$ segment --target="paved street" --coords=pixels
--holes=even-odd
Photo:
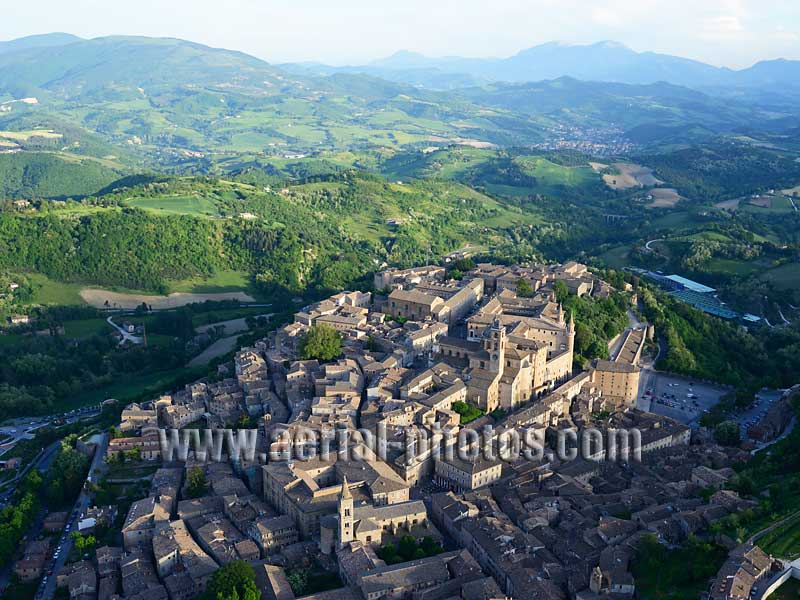
[[[49,600],[54,597],[56,590],[56,576],[63,567],[72,548],[72,540],[69,533],[77,530],[77,524],[81,516],[90,505],[91,499],[86,484],[75,503],[63,535],[54,550],[54,554],[58,552],[58,557],[53,559],[48,570],[54,574],[43,579],[36,596],[36,599]],[[108,443],[108,434],[103,433],[90,465],[87,477],[87,483],[95,480],[106,470],[105,455]]]

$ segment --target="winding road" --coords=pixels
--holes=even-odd
[[[143,342],[143,338],[139,336],[135,336],[127,331],[122,327],[113,322],[112,318],[110,315],[106,320],[108,324],[114,328],[121,334],[123,338],[120,342],[121,343],[128,341],[134,344],[140,344]]]

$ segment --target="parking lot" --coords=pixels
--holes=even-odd
[[[719,400],[728,390],[722,387],[695,381],[691,379],[657,372],[650,369],[644,369],[641,374],[640,391],[637,407],[657,414],[664,415],[694,427],[699,426],[698,420],[702,414],[716,404]]]
[[[748,409],[742,412],[735,413],[731,416],[740,423],[743,438],[750,427],[760,421],[772,405],[772,404],[780,399],[783,393],[783,390],[763,390],[758,392],[754,404]]]

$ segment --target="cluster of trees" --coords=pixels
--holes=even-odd
[[[82,554],[94,551],[98,543],[96,537],[91,534],[84,535],[77,531],[73,531],[70,535],[76,550]]]
[[[90,461],[88,456],[76,450],[77,435],[71,434],[63,439],[60,446],[45,475],[45,497],[50,507],[71,506],[80,492],[85,481]]]
[[[727,556],[727,552],[722,546],[693,537],[680,547],[670,548],[660,543],[655,535],[649,534],[642,538],[632,565],[632,572],[636,581],[638,593],[645,598],[662,598],[673,600],[698,597],[708,586],[708,581],[715,575]]]
[[[33,296],[33,289],[27,277],[19,275],[13,275],[7,272],[0,271],[0,323],[13,314],[24,311],[24,307],[30,302]]]
[[[59,281],[85,281],[105,285],[118,285],[136,289],[166,291],[165,281],[200,275],[210,275],[222,261],[223,252],[218,224],[213,221],[181,216],[160,217],[137,209],[100,211],[77,219],[62,218],[54,215],[27,218],[5,213],[0,214],[0,268],[37,271]]]
[[[196,498],[202,496],[209,489],[204,470],[199,466],[194,466],[187,472],[187,493],[190,498]]]
[[[259,600],[261,594],[255,582],[255,573],[251,565],[245,561],[235,560],[224,565],[213,574],[200,600]]]
[[[26,478],[18,488],[15,499],[0,510],[0,567],[6,565],[16,552],[22,538],[33,523],[40,509],[38,493],[42,486],[43,480],[39,472],[35,470],[29,473]]]
[[[101,165],[95,161],[87,160],[79,162],[65,160],[52,153],[22,152],[21,153],[0,155],[0,197],[28,199],[37,198],[55,198],[80,197],[94,194],[119,177],[119,173]]]
[[[644,163],[654,169],[658,177],[668,182],[687,198],[710,201],[739,197],[758,191],[795,185],[800,178],[800,165],[791,156],[778,151],[730,142],[722,142],[713,146],[697,146],[679,149],[669,153],[655,154],[643,158]]]
[[[452,406],[453,411],[454,411],[460,415],[460,423],[463,425],[471,422],[482,416],[485,413],[478,407],[463,401],[455,401]]]
[[[323,362],[327,362],[341,356],[342,338],[338,331],[328,325],[320,324],[313,326],[305,333],[300,341],[299,348],[300,357],[304,360],[310,360],[315,359]]]
[[[718,381],[753,391],[763,386],[786,387],[796,384],[796,373],[800,372],[800,330],[795,326],[776,330],[765,328],[748,331],[737,324],[710,316],[666,294],[642,287],[639,294],[643,304],[645,317],[653,324],[666,343],[666,350],[659,359],[658,368],[699,378]]]
[[[405,535],[399,541],[397,546],[391,543],[387,543],[376,551],[377,556],[385,561],[387,565],[395,564],[423,558],[435,556],[443,552],[444,548],[430,536],[426,536],[418,542],[415,538],[409,535]]]
[[[14,344],[0,344],[0,419],[21,415],[44,414],[52,411],[60,400],[114,383],[119,377],[177,368],[185,364],[187,356],[184,344],[179,342],[161,344],[145,347],[141,345],[122,348],[109,335],[93,335],[78,340],[70,339],[57,335],[18,335]],[[54,324],[61,321],[53,317]]]
[[[617,293],[612,293],[609,297],[601,299],[584,296],[568,295],[564,296],[564,288],[556,289],[556,293],[561,299],[565,313],[572,313],[575,323],[575,338],[574,342],[575,362],[582,366],[588,359],[608,357],[608,344],[610,340],[621,333],[628,324],[627,311],[629,307],[628,300],[624,295]]]

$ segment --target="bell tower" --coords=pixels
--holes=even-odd
[[[574,311],[570,311],[570,317],[567,330],[568,342],[567,347],[570,354],[574,353],[575,326],[574,317]]]
[[[488,336],[484,339],[484,348],[489,355],[489,371],[495,373],[502,374],[505,361],[505,352],[507,341],[505,327],[502,326],[499,319],[495,319],[488,332]]]
[[[338,503],[339,533],[339,545],[340,547],[354,540],[353,521],[353,510],[354,506],[352,494],[349,489],[346,477],[343,477],[342,487],[339,498]]]

